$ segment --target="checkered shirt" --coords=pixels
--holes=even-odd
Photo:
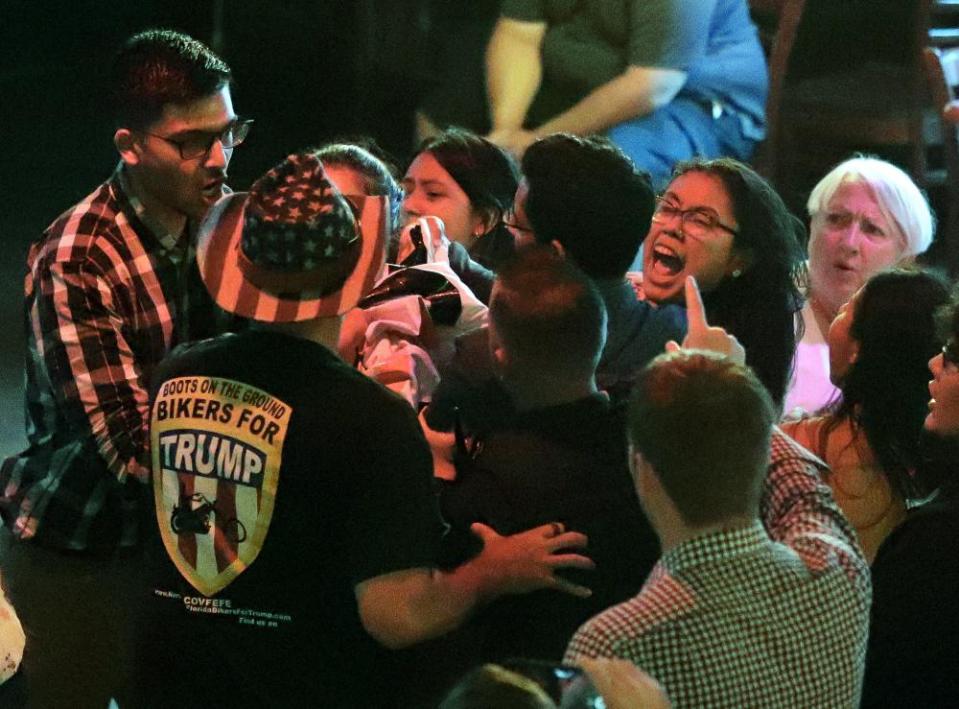
[[[833,501],[828,487],[819,478],[826,465],[776,430],[773,438],[771,462],[761,504],[761,518],[748,527],[715,532],[684,542],[663,555],[637,596],[585,622],[572,638],[564,661],[575,663],[579,657],[619,657],[631,660],[662,683],[675,707],[858,707],[863,674],[871,593],[869,573],[854,532]]]
[[[26,371],[26,424],[29,449],[0,463],[0,514],[16,536],[57,548],[74,550],[135,544],[138,488],[148,477],[146,462],[149,377],[153,368],[179,340],[188,339],[187,323],[192,320],[208,322],[215,313],[196,272],[189,240],[158,230],[128,186],[121,165],[109,180],[57,219],[29,249],[25,281]]]

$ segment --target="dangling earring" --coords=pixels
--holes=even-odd
[[[741,276],[742,274],[742,270],[738,268],[734,270],[733,270],[731,274],[733,278],[737,278]]]

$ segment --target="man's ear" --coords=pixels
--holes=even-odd
[[[126,128],[119,128],[115,133],[113,139],[114,144],[124,163],[129,166],[137,165],[140,161],[140,147],[132,131]]]
[[[554,239],[550,242],[550,246],[561,258],[566,258],[565,248],[559,241]]]
[[[855,363],[858,359],[859,349],[860,351],[860,345],[859,341],[854,338],[850,338],[849,353],[849,364],[851,365]]]
[[[487,327],[489,349],[492,359],[493,370],[500,376],[506,369],[510,361],[510,357],[494,325],[491,321]]]
[[[629,466],[637,493],[641,499],[645,500],[649,499],[650,493],[660,488],[658,477],[655,471],[649,461],[645,459],[639,450],[635,448],[630,443],[629,450]]]
[[[493,357],[495,368],[499,371],[503,371],[509,363],[509,355],[506,349],[499,342],[491,346],[491,350]]]

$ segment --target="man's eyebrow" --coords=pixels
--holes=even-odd
[[[232,126],[239,123],[241,119],[235,117],[218,127],[208,129],[198,128],[190,128],[177,131],[166,137],[173,138],[200,135],[218,135]]]

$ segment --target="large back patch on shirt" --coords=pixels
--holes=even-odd
[[[264,542],[272,519],[283,445],[291,413],[290,407],[266,392],[233,380],[211,377],[181,377],[166,381],[161,387],[151,412],[151,442],[154,497],[158,524],[167,553],[185,579],[200,592],[210,597],[226,587],[256,559]]]

